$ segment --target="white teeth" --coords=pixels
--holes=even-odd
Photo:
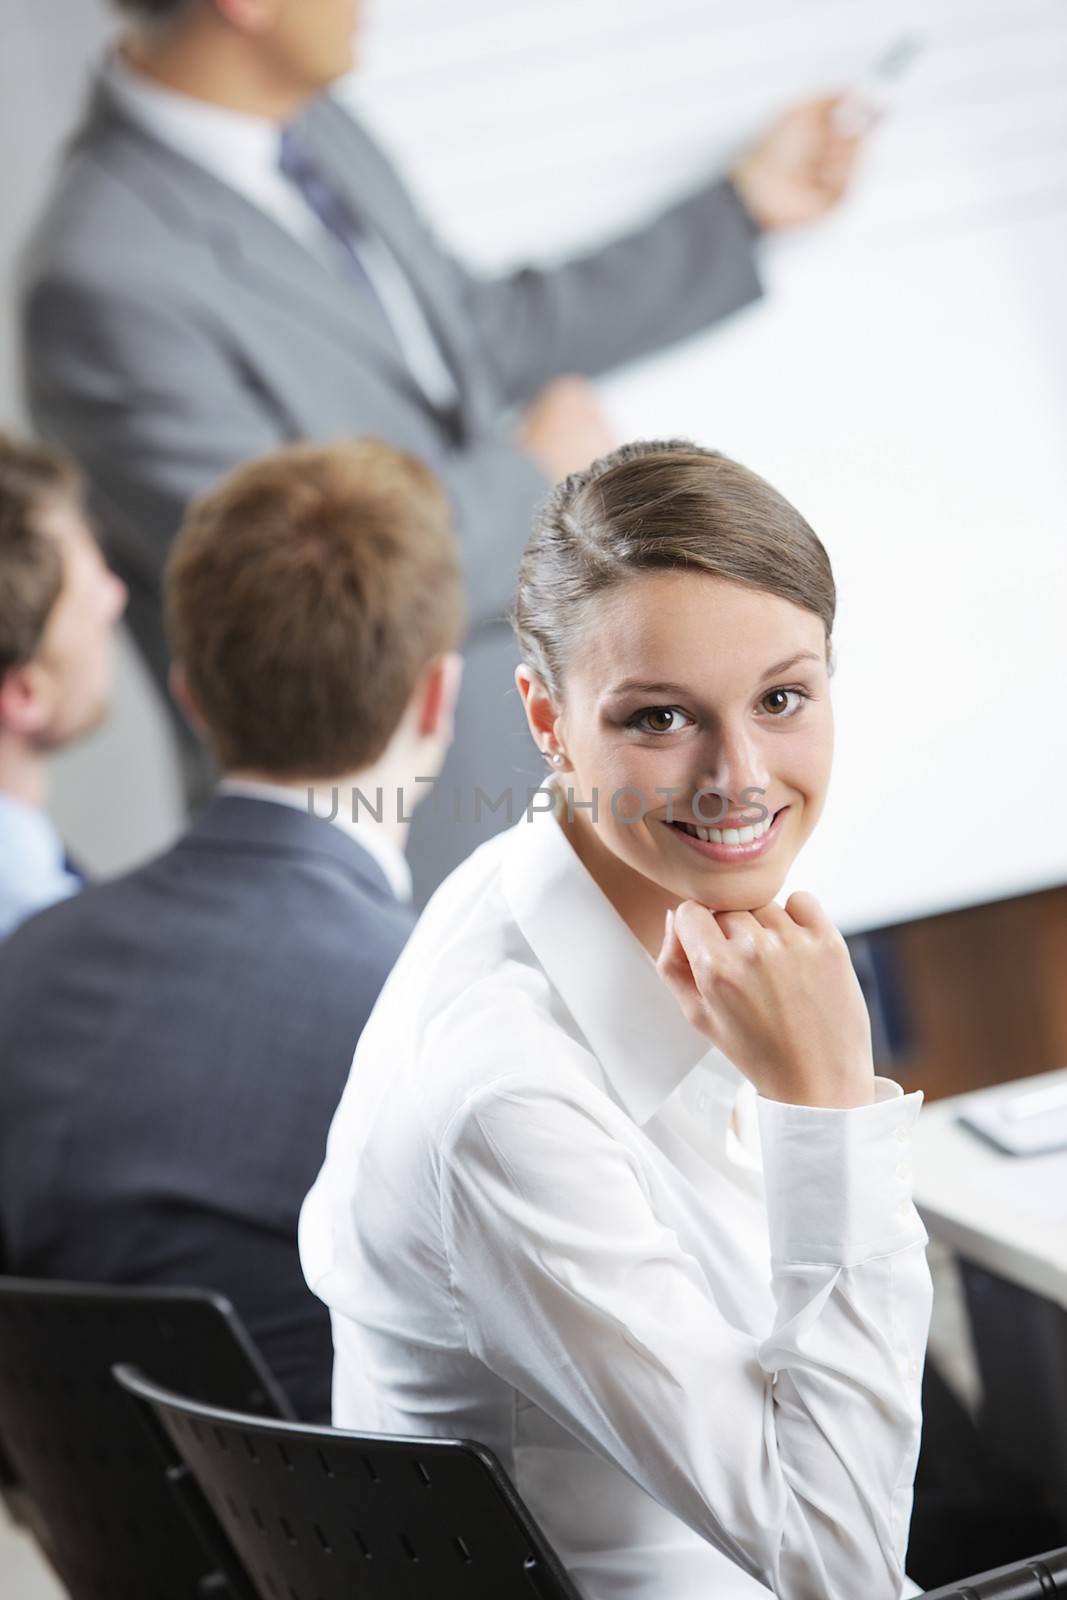
[[[705,842],[732,845],[743,845],[756,841],[765,835],[772,825],[774,818],[770,814],[761,822],[738,829],[734,828],[721,829],[704,827],[687,823],[678,824],[689,834]]]

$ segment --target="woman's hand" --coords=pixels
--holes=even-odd
[[[869,1017],[845,941],[811,893],[792,893],[784,909],[773,902],[751,912],[714,912],[690,900],[667,917],[667,930],[656,965],[689,1020],[747,1076],[763,1098],[801,1105],[844,1108],[868,1104],[873,1100],[873,1063]]]

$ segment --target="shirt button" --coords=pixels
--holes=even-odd
[[[911,1210],[911,1205],[909,1201],[904,1201],[895,1206],[896,1214],[902,1218],[909,1217]]]
[[[898,1126],[895,1131],[895,1137],[902,1143],[910,1141],[911,1134],[909,1129],[904,1126]]]
[[[902,1179],[908,1179],[911,1175],[911,1166],[909,1161],[905,1160],[901,1160],[895,1167],[894,1172],[896,1177]]]
[[[909,1377],[914,1378],[918,1377],[920,1370],[920,1365],[917,1360],[913,1359],[908,1361],[907,1371]]]

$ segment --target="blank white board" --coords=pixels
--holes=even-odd
[[[706,335],[612,377],[602,391],[621,438],[684,435],[725,450],[767,476],[802,509],[829,548],[839,586],[836,769],[826,815],[785,886],[813,888],[847,932],[1067,882],[1067,837],[1061,817],[1067,765],[1061,692],[1067,663],[1067,11],[1064,0],[543,0],[379,0],[369,11],[363,66],[350,92],[403,166],[449,244],[488,271],[528,257],[551,258],[630,223],[707,175],[790,100],[851,84],[905,32],[923,41],[890,114],[871,137],[853,195],[829,222],[764,247],[765,300]]]

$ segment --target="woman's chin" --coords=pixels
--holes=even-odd
[[[741,874],[720,867],[687,874],[682,896],[704,905],[714,911],[752,911],[772,902],[781,891],[786,875],[778,871],[772,873],[764,871]]]

